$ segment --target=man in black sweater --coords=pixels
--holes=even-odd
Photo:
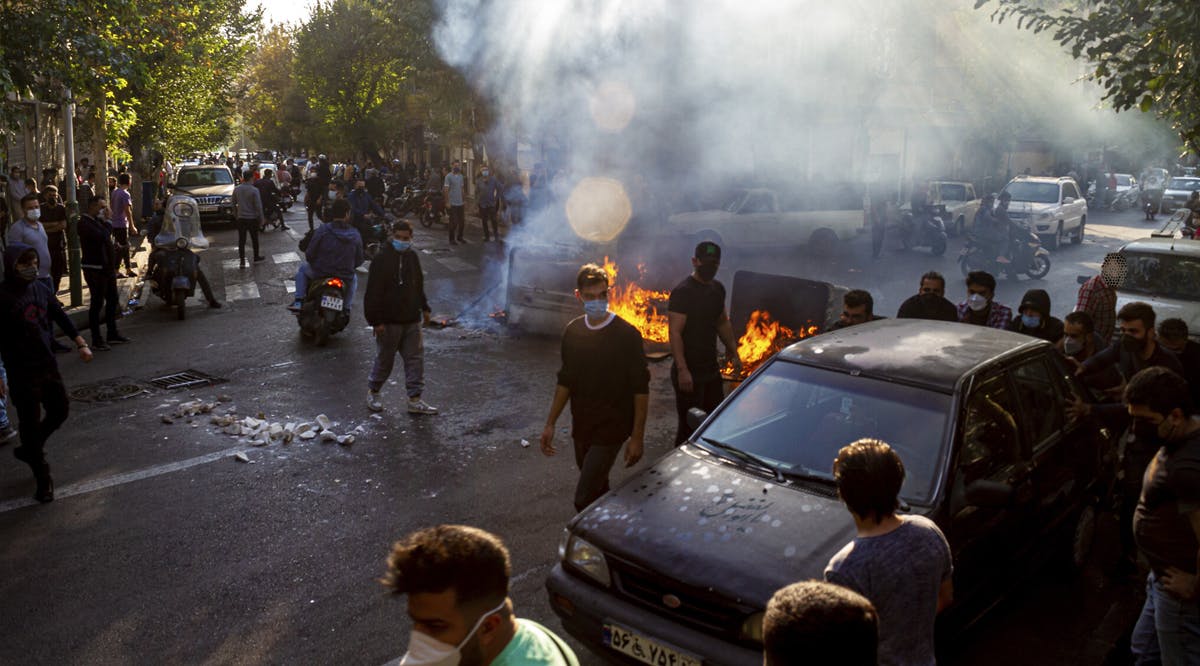
[[[128,343],[130,339],[120,334],[117,327],[118,295],[116,272],[116,257],[111,224],[103,214],[107,204],[102,197],[92,197],[85,212],[78,221],[78,233],[82,255],[81,264],[84,278],[90,294],[89,321],[93,349],[101,351],[111,350],[109,343]],[[100,334],[101,312],[107,325],[107,340]]]
[[[407,221],[394,222],[390,242],[382,248],[371,264],[364,299],[364,312],[367,322],[373,327],[378,353],[368,381],[368,408],[373,411],[383,410],[379,392],[391,373],[396,354],[400,354],[404,365],[406,390],[408,397],[408,413],[435,415],[439,410],[423,401],[424,378],[422,325],[429,323],[431,311],[423,288],[423,275],[418,256],[412,249],[412,227]]]
[[[626,468],[636,464],[643,454],[643,439],[648,406],[649,371],[644,357],[642,336],[637,329],[607,309],[608,277],[602,268],[594,264],[582,266],[577,276],[576,297],[581,301],[586,314],[570,322],[564,331],[561,350],[562,363],[549,416],[541,437],[541,449],[547,457],[557,453],[553,444],[555,423],[570,400],[575,458],[581,473],[574,499],[575,509],[581,511],[609,490],[609,474],[623,443],[628,440],[625,455]]]

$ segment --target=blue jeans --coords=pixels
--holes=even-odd
[[[0,362],[0,381],[4,384],[6,388],[4,397],[0,401],[0,430],[6,429],[10,426],[10,422],[7,413],[8,394],[7,385],[7,375],[4,366]]]
[[[1165,666],[1180,666],[1200,664],[1200,601],[1184,601],[1163,589],[1153,572],[1147,579],[1145,604],[1131,636],[1131,648],[1137,665],[1144,666],[1161,664]]]
[[[298,270],[295,279],[295,300],[299,302],[303,301],[307,293],[310,281],[319,277],[311,268],[307,262],[302,262]],[[348,282],[348,291],[344,307],[344,310],[349,313],[354,300],[357,284],[357,274],[355,271]]]

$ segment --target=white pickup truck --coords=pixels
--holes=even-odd
[[[724,248],[748,250],[808,246],[816,253],[825,254],[833,251],[838,241],[853,239],[865,226],[865,214],[862,198],[848,192],[814,199],[797,210],[784,210],[775,191],[762,188],[740,190],[723,209],[679,213],[668,217],[666,228],[670,234],[681,235],[693,240],[713,240]],[[828,203],[835,200],[840,206]]]

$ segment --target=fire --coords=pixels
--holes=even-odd
[[[732,378],[742,378],[747,376],[763,362],[792,342],[817,334],[820,328],[811,324],[798,330],[794,330],[772,319],[770,313],[764,310],[756,310],[751,313],[745,332],[738,340],[737,352],[742,364],[742,370],[739,374],[731,363],[727,363],[724,370],[726,376]]]
[[[603,267],[609,278],[609,309],[639,330],[645,341],[664,343],[669,342],[668,321],[665,305],[670,295],[667,291],[648,290],[633,282],[623,285],[617,285],[616,281],[619,270],[615,263],[605,256]]]

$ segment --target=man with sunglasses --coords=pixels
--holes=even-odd
[[[575,458],[581,474],[574,496],[575,509],[581,511],[609,490],[609,474],[623,443],[628,440],[624,459],[627,468],[636,464],[643,456],[643,439],[648,407],[649,373],[644,355],[642,336],[636,328],[608,310],[608,275],[599,265],[587,263],[577,274],[576,295],[586,314],[568,323],[562,341],[562,363],[549,416],[541,436],[541,449],[547,457],[557,453],[553,444],[555,423],[570,400]]]

